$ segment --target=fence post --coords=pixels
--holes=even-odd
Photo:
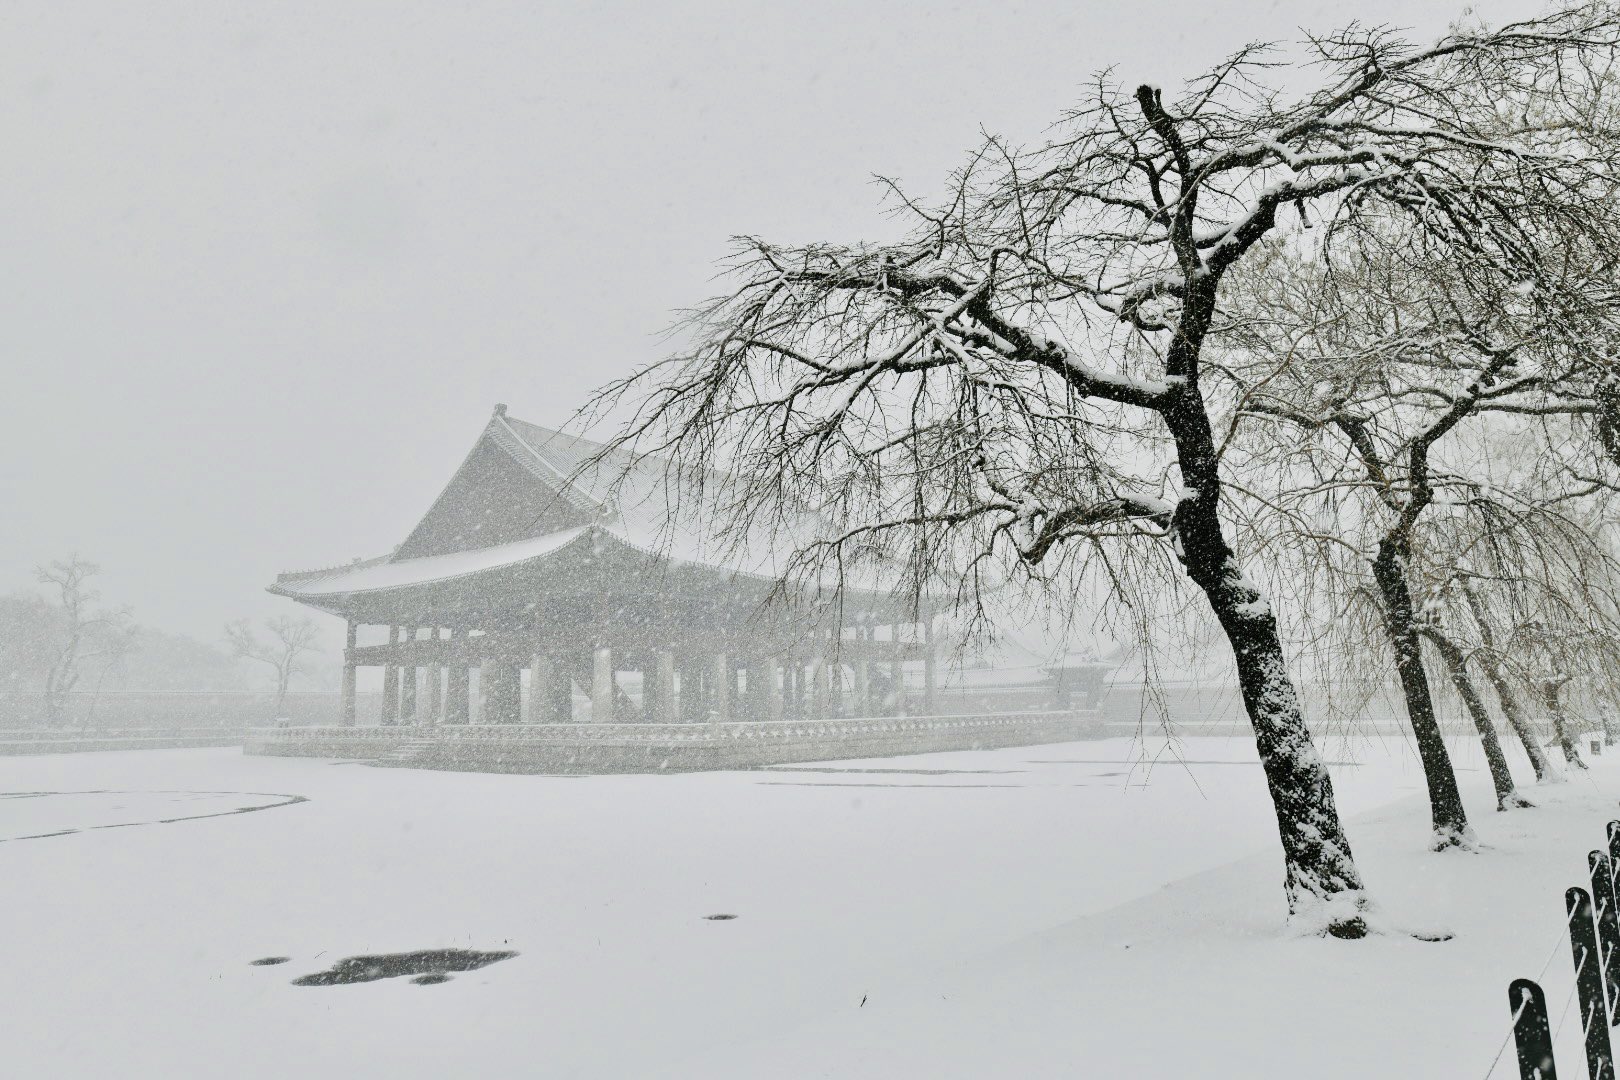
[[[1538,984],[1530,979],[1515,979],[1509,986],[1509,1003],[1514,1015],[1513,1028],[1521,1080],[1557,1080],[1552,1048],[1550,1028],[1544,995]]]
[[[1620,1023],[1620,916],[1617,912],[1611,860],[1605,852],[1593,850],[1588,857],[1593,899],[1596,906],[1596,926],[1611,1026]]]
[[[1585,1048],[1590,1080],[1615,1080],[1612,1051],[1609,1037],[1602,976],[1595,930],[1592,901],[1586,890],[1574,886],[1566,891],[1566,909],[1568,914],[1572,954],[1576,970],[1576,985],[1585,1040]]]

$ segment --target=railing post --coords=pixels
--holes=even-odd
[[[1588,858],[1593,897],[1596,908],[1596,929],[1611,1026],[1620,1022],[1620,916],[1617,912],[1611,861],[1606,853],[1594,850],[1590,852]]]
[[[1574,886],[1565,891],[1572,953],[1576,971],[1576,985],[1584,1034],[1586,1055],[1590,1080],[1615,1080],[1612,1051],[1609,1036],[1600,959],[1595,929],[1593,904],[1586,890]]]
[[[1538,984],[1528,979],[1516,979],[1509,986],[1509,1004],[1514,1016],[1513,1028],[1521,1080],[1556,1080],[1556,1068],[1554,1063],[1550,1028],[1544,995]]]
[[[1620,873],[1620,821],[1612,820],[1606,826],[1611,874]],[[1615,890],[1620,893],[1620,887]]]

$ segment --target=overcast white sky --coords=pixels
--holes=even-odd
[[[881,171],[929,191],[986,127],[1017,139],[1035,138],[1097,67],[1170,85],[1244,43],[1359,19],[1438,32],[1463,9],[1455,3],[1296,0],[1002,3],[368,3],[354,2],[27,3],[5,0],[0,26],[0,592],[30,585],[32,566],[75,549],[103,563],[107,598],[132,604],[140,621],[213,639],[225,619],[292,607],[262,592],[275,573],[384,553],[402,538],[460,461],[497,400],[525,419],[556,426],[600,383],[658,355],[674,310],[708,295],[714,261],[737,232],[796,239],[860,239],[885,232],[870,174]],[[1533,14],[1534,2],[1475,4],[1490,21]]]

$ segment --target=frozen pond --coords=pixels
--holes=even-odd
[[[509,1075],[532,1066],[548,1077],[630,1077],[851,1007],[890,984],[985,953],[1257,851],[1270,855],[1271,809],[1246,739],[1194,739],[1149,769],[1125,739],[711,774],[553,778],[393,770],[308,759],[249,758],[227,749],[0,758],[0,836],[54,835],[0,847],[0,951],[14,977],[0,981],[0,1009],[9,1018],[7,1059],[15,1075],[189,1076],[215,1069],[234,1076]],[[1347,815],[1422,791],[1419,764],[1397,741],[1325,746]],[[291,981],[351,959],[447,949],[519,955],[460,973],[430,992],[393,977],[308,992]],[[1471,797],[1483,780],[1471,743],[1456,750]],[[1280,888],[1254,896],[1255,910],[1281,918]]]

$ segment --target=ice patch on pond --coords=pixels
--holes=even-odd
[[[449,981],[449,973],[474,970],[517,956],[516,950],[482,951],[460,949],[435,949],[403,953],[354,956],[337,961],[328,971],[313,973],[293,980],[293,986],[327,986],[367,982],[409,975],[418,976],[412,982],[425,985]]]

